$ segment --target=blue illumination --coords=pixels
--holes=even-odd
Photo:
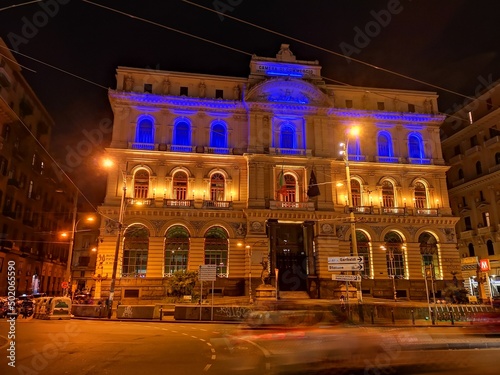
[[[422,159],[424,158],[423,149],[423,144],[422,140],[421,135],[416,133],[409,134],[408,141],[409,157],[412,158]]]
[[[154,139],[153,134],[154,133],[153,120],[148,116],[144,116],[139,119],[136,127],[136,131],[135,142],[138,143],[154,143]]]
[[[387,132],[383,131],[379,133],[378,138],[378,155],[381,157],[389,157],[389,158],[393,157],[392,142],[391,135]]]
[[[281,76],[298,78],[302,78],[303,76],[303,74],[297,73],[288,72],[270,71],[266,71],[267,75],[274,76]]]
[[[216,148],[227,148],[227,132],[226,127],[224,123],[220,121],[213,123],[211,128],[210,137],[210,146]]]
[[[190,146],[191,144],[191,136],[190,138],[191,132],[190,133],[191,128],[190,125],[187,121],[187,120],[182,119],[175,123],[174,128],[174,132],[173,143],[174,145],[183,146]]]

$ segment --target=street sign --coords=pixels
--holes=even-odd
[[[351,263],[360,264],[364,262],[364,257],[362,256],[351,256],[347,257],[328,257],[328,264],[345,263]]]
[[[199,270],[199,280],[202,281],[216,281],[216,275],[217,265],[214,265],[210,264],[208,265],[200,265]]]
[[[343,264],[342,263],[338,264],[329,264],[328,267],[328,271],[360,271],[364,270],[364,264],[359,264],[347,263]]]
[[[486,272],[490,270],[490,264],[489,259],[481,259],[479,262],[480,266],[480,270],[483,272]]]
[[[69,283],[67,281],[63,281],[61,284],[62,289],[67,289],[69,287]]]
[[[361,275],[343,275],[333,274],[332,276],[332,280],[338,281],[353,282],[361,282]]]

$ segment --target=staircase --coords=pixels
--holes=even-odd
[[[311,299],[306,291],[279,291],[279,296],[281,300],[294,300],[307,299]]]

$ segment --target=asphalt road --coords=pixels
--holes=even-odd
[[[15,368],[9,365],[9,341],[1,347],[0,374],[124,374],[190,374],[244,374],[329,374],[333,373],[360,374],[477,374],[498,374],[497,359],[500,354],[500,339],[460,328],[414,328],[320,327],[303,327],[255,330],[234,324],[135,322],[76,320],[62,321],[20,320],[15,323]],[[0,323],[0,336],[7,337],[11,325],[3,319]]]

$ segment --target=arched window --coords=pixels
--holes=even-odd
[[[224,176],[220,173],[215,173],[211,176],[210,187],[210,200],[215,201],[224,201],[225,199],[225,180]]]
[[[282,126],[280,134],[280,146],[281,148],[290,149],[294,149],[295,147],[295,132],[294,128],[288,125],[284,125],[286,126]]]
[[[212,227],[205,233],[205,242],[204,246],[205,250],[205,264],[213,264],[217,265],[217,275],[220,277],[228,277],[228,233],[221,227]]]
[[[148,118],[143,118],[137,123],[136,132],[135,142],[138,143],[154,144],[154,129],[152,120]],[[144,148],[143,146],[138,148]]]
[[[469,253],[469,257],[473,257],[475,256],[475,252],[474,245],[471,243],[469,243],[468,247]]]
[[[418,241],[420,245],[420,249],[422,266],[422,273],[424,277],[431,277],[431,276],[435,279],[440,279],[441,277],[439,270],[439,266],[438,259],[439,261],[438,252],[437,241],[435,237],[431,234],[426,231],[419,236]]]
[[[421,136],[416,134],[410,134],[408,139],[409,155],[410,158],[420,159],[424,158],[423,148]]]
[[[149,237],[149,233],[148,229],[141,225],[134,225],[126,229],[124,236],[124,244],[122,266],[122,277],[146,277],[148,255]]]
[[[288,202],[296,202],[296,197],[297,199],[296,192],[296,180],[294,176],[290,174],[285,174],[285,179],[284,177],[285,182],[286,192],[283,197],[283,201]]]
[[[214,148],[227,148],[227,136],[226,127],[221,123],[216,123],[212,125],[212,126],[210,134],[210,146]]]
[[[475,166],[476,168],[476,173],[477,175],[481,175],[482,173],[482,169],[481,162],[479,161],[477,161]]]
[[[394,207],[394,200],[395,202],[394,195],[394,187],[393,185],[390,181],[386,180],[382,183],[382,201],[383,207]]]
[[[392,147],[392,143],[391,138],[389,133],[385,132],[380,132],[378,136],[378,152],[379,156],[384,157],[391,157],[393,156]]]
[[[185,121],[180,121],[175,124],[174,129],[174,139],[173,143],[174,145],[183,146],[190,146],[191,144],[191,139],[190,124]]]
[[[464,173],[462,169],[459,169],[458,172],[458,178],[459,180],[464,179]]]
[[[491,256],[495,255],[495,253],[493,243],[491,240],[488,240],[486,244],[487,246],[487,251],[489,256]]]
[[[400,278],[404,278],[405,272],[404,261],[403,244],[403,240],[399,234],[395,232],[389,232],[384,237],[386,253],[386,257],[388,274],[391,277]]]
[[[358,180],[353,179],[352,181],[351,179],[351,189],[352,203],[353,207],[358,207],[362,206],[361,197],[361,186]]]
[[[148,198],[149,178],[149,174],[147,170],[141,169],[136,172],[134,176],[134,198],[143,199]]]
[[[187,198],[188,180],[187,174],[184,172],[180,171],[176,173],[175,174],[173,178],[173,198],[177,200],[186,200]]]
[[[364,270],[360,274],[365,278],[369,278],[371,273],[370,272],[370,248],[371,248],[369,239],[365,233],[361,231],[356,231],[357,245],[357,252],[359,256],[363,256]]]
[[[497,152],[495,155],[495,162],[497,165],[500,164],[500,152]]]
[[[189,250],[189,234],[185,227],[177,225],[170,228],[167,232],[165,236],[164,261],[164,276],[170,276],[176,272],[184,272],[187,270]]]
[[[421,182],[417,182],[416,184],[415,182],[414,198],[414,202],[415,208],[420,209],[426,208],[428,206],[427,203],[427,193],[425,185]]]

